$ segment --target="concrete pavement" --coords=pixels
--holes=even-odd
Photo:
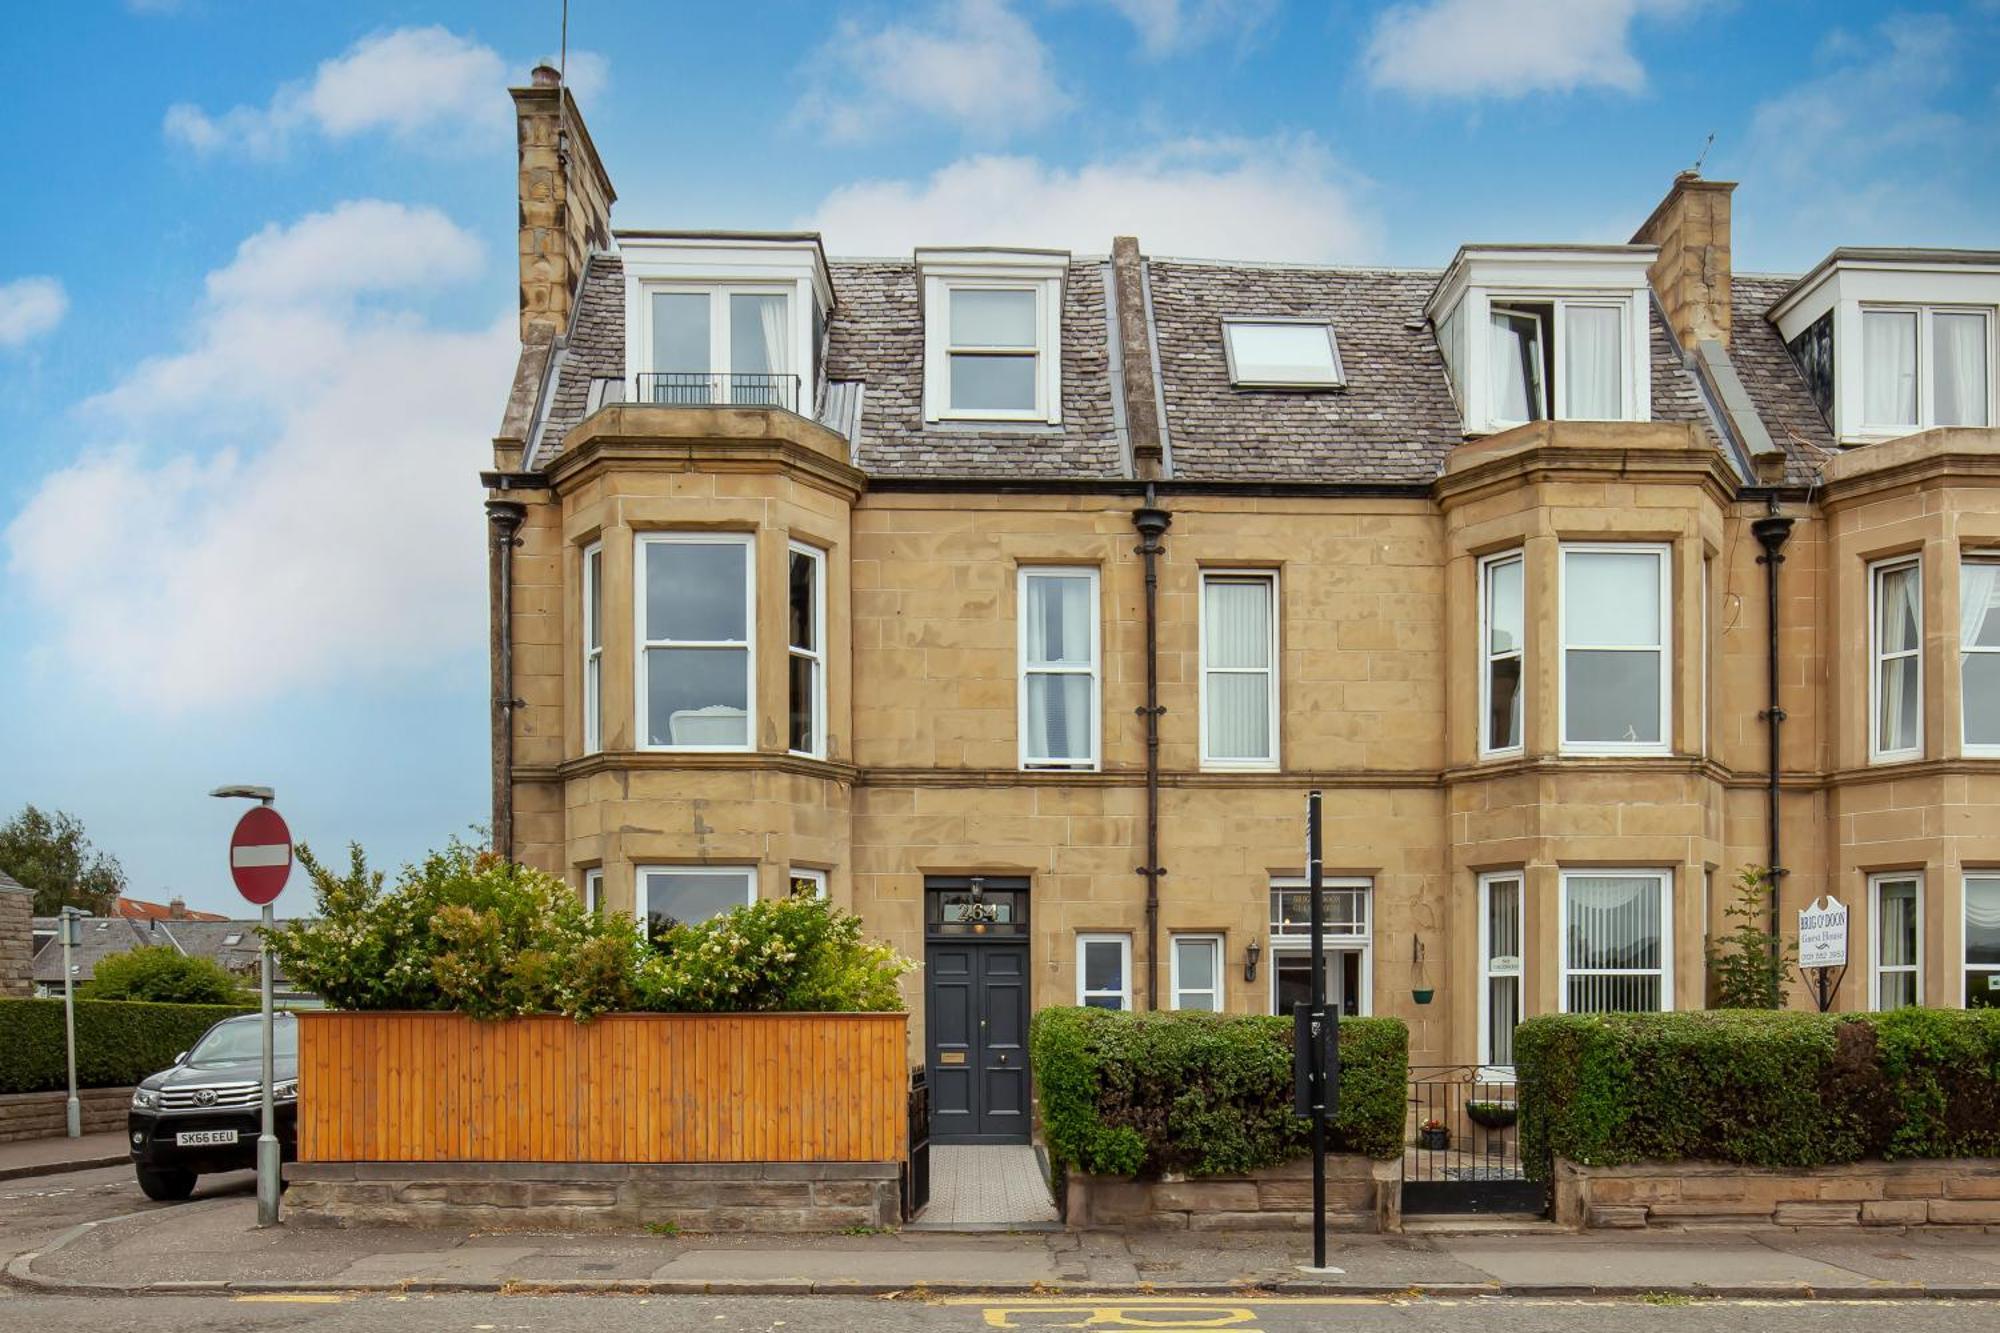
[[[241,1192],[77,1224],[12,1260],[6,1271],[16,1286],[70,1294],[535,1292],[748,1295],[1110,1292],[1289,1293],[1563,1296],[1673,1293],[1871,1298],[1930,1296],[2000,1299],[2000,1236],[1939,1231],[1823,1230],[1572,1235],[1559,1232],[1338,1237],[1330,1260],[1345,1272],[1311,1279],[1298,1271],[1308,1240],[1296,1233],[1057,1232],[961,1234],[926,1232],[817,1237],[480,1233],[451,1230],[254,1228],[254,1202]]]
[[[57,1137],[26,1140],[0,1144],[0,1181],[63,1173],[129,1162],[129,1150],[122,1130],[71,1137]]]

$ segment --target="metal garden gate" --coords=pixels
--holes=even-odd
[[[1402,1210],[1407,1214],[1470,1213],[1541,1213],[1547,1209],[1547,1193],[1544,1184],[1527,1179],[1520,1163],[1517,1091],[1510,1072],[1473,1065],[1415,1066],[1410,1069],[1408,1139],[1402,1161]]]

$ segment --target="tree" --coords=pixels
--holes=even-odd
[[[73,905],[97,915],[107,915],[126,886],[126,876],[116,858],[93,847],[80,820],[62,811],[46,813],[31,804],[0,828],[0,869],[34,893],[34,913],[45,916],[56,915],[64,906]]]
[[[1770,931],[1770,914],[1775,885],[1768,867],[1748,866],[1738,873],[1736,898],[1724,914],[1740,923],[1710,948],[1709,957],[1716,1009],[1778,1009],[1785,1006],[1785,992],[1796,957],[1796,945]]]
[[[79,990],[79,998],[198,1004],[245,1004],[252,998],[242,979],[212,959],[187,956],[171,945],[144,946],[102,958],[95,966],[92,979]]]

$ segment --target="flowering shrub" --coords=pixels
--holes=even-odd
[[[862,940],[860,920],[812,896],[757,902],[698,925],[675,925],[649,943],[628,916],[589,914],[562,880],[455,841],[404,870],[392,888],[353,846],[348,867],[338,874],[300,846],[297,856],[313,882],[320,917],[281,924],[272,943],[295,983],[324,997],[333,1008],[353,1010],[456,1010],[487,1019],[556,1011],[581,1020],[612,1009],[687,1012],[877,1012],[903,1009],[897,978],[915,966],[886,946]]]
[[[272,937],[293,981],[340,1009],[456,1009],[484,1019],[556,1011],[579,1019],[631,1005],[634,961],[642,945],[629,919],[589,915],[563,881],[455,841],[403,871],[395,887],[384,890],[384,874],[370,869],[359,846],[351,847],[348,869],[337,874],[301,846],[297,856],[312,880],[320,916],[282,924]]]
[[[885,1012],[904,1008],[897,980],[916,965],[887,946],[862,940],[860,920],[809,894],[778,900],[760,900],[696,925],[675,925],[654,941],[654,951],[641,963],[637,983],[640,1008],[673,1012]]]

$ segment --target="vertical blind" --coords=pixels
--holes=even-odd
[[[1565,971],[1566,1007],[1569,1012],[1657,1011],[1664,1007],[1663,936],[1666,887],[1663,875],[1574,875],[1565,876]]]
[[[1215,576],[1204,578],[1204,652],[1207,756],[1216,760],[1246,762],[1269,760],[1274,756],[1272,729],[1273,677],[1272,665],[1273,584],[1266,576]]]

